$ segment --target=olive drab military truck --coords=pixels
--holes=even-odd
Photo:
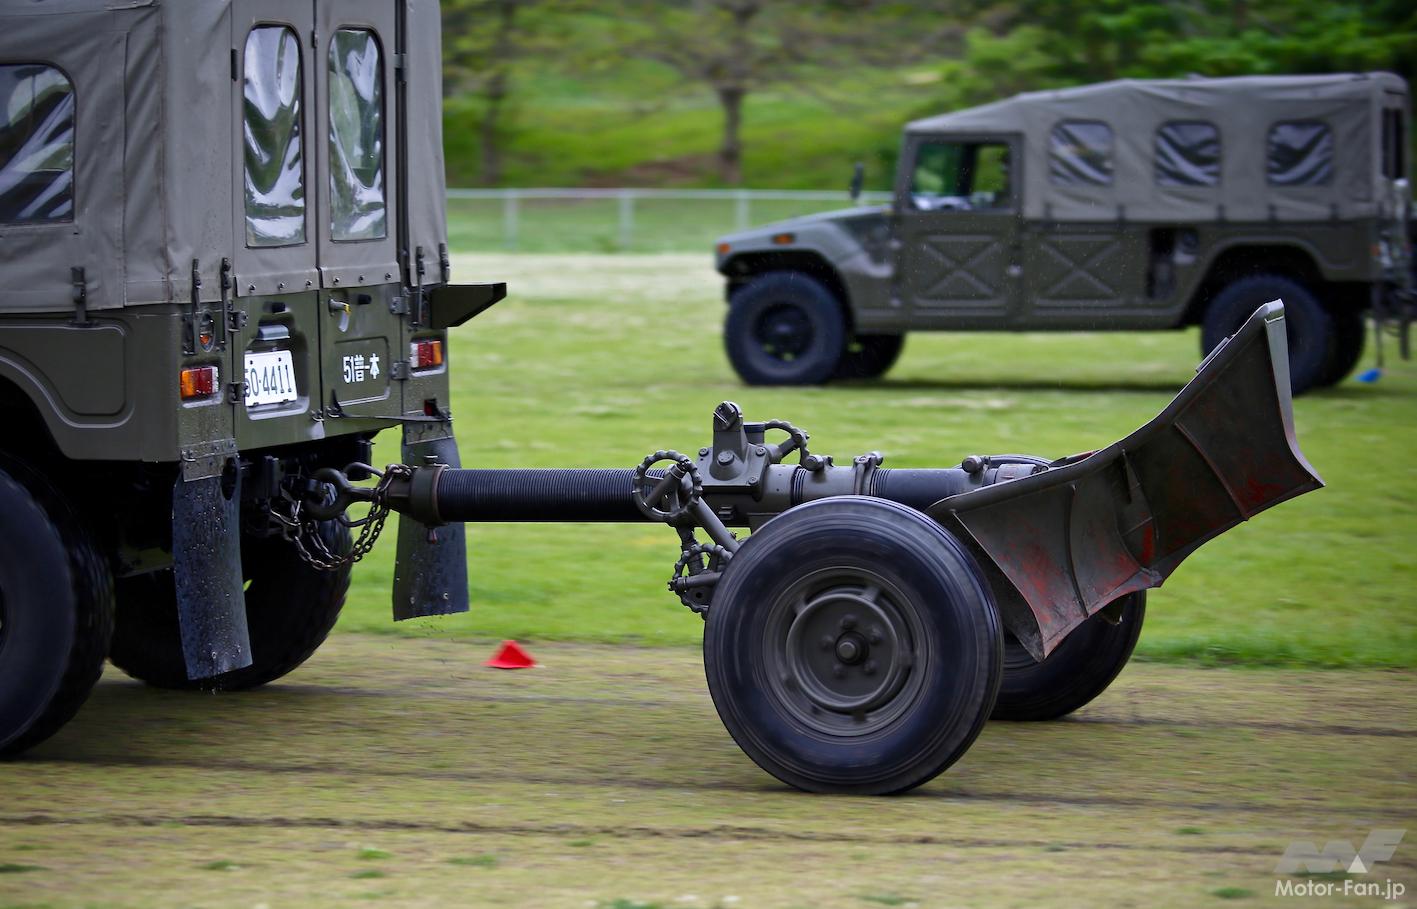
[[[1142,626],[1145,595],[1204,542],[1266,508],[1321,486],[1294,441],[1283,306],[1259,306],[1159,416],[1115,445],[1067,458],[974,454],[945,469],[892,469],[873,451],[836,465],[786,420],[750,420],[730,401],[713,411],[711,440],[693,455],[660,448],[625,469],[461,469],[448,404],[448,331],[503,298],[504,284],[450,284],[441,160],[438,7],[428,0],[42,0],[0,9],[0,755],[15,755],[49,736],[77,711],[108,657],[125,672],[159,687],[245,689],[282,677],[316,650],[342,608],[352,564],[371,549],[390,513],[400,514],[393,596],[394,619],[467,609],[466,521],[661,522],[677,535],[668,589],[704,622],[707,687],[729,731],[751,759],[787,783],[813,791],[879,793],[906,790],[938,774],[967,750],[988,718],[1045,719],[1071,712],[1101,693],[1127,662]],[[401,463],[370,466],[372,437],[394,427],[402,432]]]
[[[198,2],[53,0],[0,7],[0,507],[6,576],[0,583],[0,751],[16,751],[52,732],[78,707],[107,653],[127,673],[160,686],[246,688],[279,678],[307,658],[334,624],[348,587],[351,528],[329,519],[298,548],[286,539],[299,516],[290,497],[320,468],[367,461],[375,432],[401,426],[404,460],[457,462],[448,409],[446,328],[499,297],[501,286],[449,286],[441,132],[439,9],[433,0],[206,0]],[[395,614],[404,617],[460,611],[468,604],[461,526],[430,540],[425,532],[400,534]],[[43,597],[44,609],[28,611],[29,596]]]
[[[1339,75],[1113,82],[1074,89],[1024,94],[993,104],[911,122],[906,126],[892,204],[801,218],[720,238],[716,258],[730,297],[725,339],[730,360],[744,381],[755,384],[791,384],[882,375],[896,361],[908,330],[1172,330],[1198,324],[1207,354],[1264,301],[1283,299],[1288,323],[1293,391],[1336,384],[1356,366],[1364,349],[1365,317],[1399,330],[1403,355],[1413,307],[1409,211],[1410,99],[1405,81],[1388,73]]]

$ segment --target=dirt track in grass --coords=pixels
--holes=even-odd
[[[883,799],[815,797],[786,790],[744,758],[718,722],[691,650],[544,644],[533,648],[543,667],[518,673],[483,669],[489,643],[341,635],[287,682],[241,696],[182,695],[146,689],[111,670],[75,723],[22,761],[0,765],[0,906],[338,907],[367,901],[393,906],[493,905],[586,907],[1013,906],[1258,904],[1275,900],[1275,861],[1292,840],[1361,842],[1371,827],[1417,827],[1417,673],[1322,672],[1214,670],[1134,664],[1102,698],[1070,720],[1047,724],[990,724],[963,762],[911,796]],[[1392,859],[1353,881],[1398,881],[1417,891],[1416,832]],[[1340,878],[1330,905],[1380,905],[1375,897],[1345,898]]]

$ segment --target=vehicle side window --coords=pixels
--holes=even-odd
[[[1315,186],[1332,182],[1334,163],[1334,139],[1330,128],[1325,122],[1309,120],[1276,123],[1270,128],[1267,146],[1267,175],[1269,184],[1277,186]]]
[[[38,63],[0,64],[0,223],[23,223],[72,221],[74,216],[74,147],[75,99],[72,84],[58,68]]]
[[[284,26],[260,26],[252,29],[246,40],[244,54],[244,182],[246,241],[250,247],[271,247],[303,243],[306,239],[303,177],[302,90],[299,43],[294,30]]]
[[[1403,120],[1403,111],[1395,109],[1385,109],[1383,113],[1382,126],[1383,176],[1389,179],[1403,179],[1406,174],[1405,154],[1407,143]]]
[[[384,111],[382,70],[379,44],[371,30],[349,28],[336,31],[331,42],[329,56],[329,144],[332,240],[340,241],[378,239],[388,235],[384,186]]]
[[[1050,134],[1049,149],[1049,179],[1053,184],[1063,186],[1107,186],[1113,183],[1113,132],[1109,125],[1100,121],[1073,120],[1060,122],[1054,126]]]
[[[1202,121],[1172,121],[1164,124],[1157,130],[1155,150],[1155,172],[1157,185],[1175,187],[1209,187],[1218,185],[1220,177],[1220,162],[1221,144],[1218,130],[1213,124]]]
[[[925,142],[918,147],[912,177],[910,194],[912,206],[918,210],[975,210],[1008,209],[1013,203],[1010,179],[1010,162],[1009,145],[1001,142],[969,142],[965,143]]]

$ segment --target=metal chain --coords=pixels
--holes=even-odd
[[[335,571],[358,562],[372,550],[381,533],[390,510],[386,500],[388,490],[395,479],[412,477],[412,468],[398,463],[388,467],[373,490],[368,513],[360,520],[350,520],[342,514],[338,519],[347,526],[361,528],[348,553],[342,554],[331,551],[321,536],[319,520],[301,517],[301,501],[290,499],[290,513],[286,516],[273,506],[270,513],[280,528],[282,536],[294,544],[299,555],[303,560],[318,570]]]

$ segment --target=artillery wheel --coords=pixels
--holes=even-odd
[[[0,756],[16,754],[50,737],[78,712],[100,676],[113,628],[113,580],[106,561],[62,498],[39,476],[11,467],[13,474],[0,470],[0,602]]]
[[[897,334],[871,335],[856,335],[845,347],[833,374],[833,379],[858,379],[877,378],[885,374],[898,360],[904,345],[904,335]]]
[[[1082,707],[1100,695],[1115,679],[1130,658],[1141,631],[1145,613],[1145,592],[1136,592],[1121,600],[1117,624],[1110,623],[1107,616],[1095,614],[1063,640],[1043,662],[1036,662],[1012,634],[1005,637],[1003,678],[991,719],[999,720],[1036,721],[1057,719]]]
[[[808,274],[792,271],[777,271],[758,276],[733,293],[725,325],[724,340],[728,357],[738,375],[749,385],[797,385],[820,384],[832,377],[846,344],[845,319],[838,301],[829,289]]]
[[[931,779],[959,758],[980,732],[992,708],[1002,670],[1002,631],[989,589],[976,563],[956,539],[919,511],[881,499],[850,496],[815,501],[784,512],[749,537],[734,555],[715,590],[707,619],[704,646],[707,685],[724,725],[745,753],[765,770],[789,785],[813,792],[876,794],[903,792]]]
[[[1335,332],[1333,318],[1307,286],[1293,279],[1272,274],[1258,274],[1236,280],[1222,289],[1208,305],[1202,323],[1202,353],[1207,356],[1221,341],[1238,330],[1260,305],[1278,299],[1283,301],[1289,358],[1289,374],[1292,393],[1298,395],[1321,383],[1325,368],[1330,361]]]
[[[173,573],[169,569],[120,581],[118,589],[118,621],[110,656],[114,664],[131,676],[156,687],[183,690],[247,690],[277,680],[300,666],[320,647],[338,619],[350,582],[351,568],[347,565],[335,571],[321,571],[301,560],[293,544],[277,538],[244,538],[242,548],[243,576],[246,580],[246,610],[253,665],[213,678],[189,680],[183,658]],[[320,524],[326,546],[334,553],[345,554],[351,548],[350,530],[334,520]]]

